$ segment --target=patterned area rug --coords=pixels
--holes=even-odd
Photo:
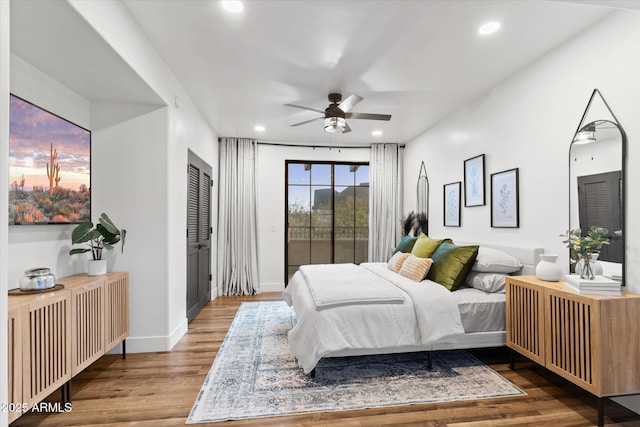
[[[262,417],[306,412],[337,411],[421,403],[453,401],[522,395],[524,392],[465,351],[442,351],[433,353],[433,370],[427,370],[427,353],[419,353],[322,359],[317,366],[315,379],[303,374],[288,346],[287,333],[295,323],[295,314],[283,301],[271,302],[245,302],[240,307],[187,420],[187,424]]]

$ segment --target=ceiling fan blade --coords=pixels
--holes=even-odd
[[[345,127],[343,131],[342,132],[342,133],[346,133],[351,132],[351,129],[349,125],[345,121]]]
[[[339,109],[346,113],[347,112],[354,106],[363,100],[363,98],[357,95],[353,94],[352,94],[340,103],[338,106]]]
[[[360,113],[354,112],[352,113],[348,113],[344,116],[347,118],[356,119],[381,120],[388,121],[391,119],[391,115],[382,114]]]
[[[289,125],[292,127],[293,127],[305,124],[318,120],[324,119],[324,117],[318,117],[313,119],[312,119],[301,122],[295,124]]]
[[[306,110],[317,112],[321,114],[322,114],[326,113],[322,110],[320,110],[308,107],[300,106],[292,104],[283,104],[286,106],[297,108],[301,109]]]

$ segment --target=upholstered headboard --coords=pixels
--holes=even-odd
[[[540,260],[539,255],[545,252],[543,248],[529,248],[500,245],[488,243],[476,243],[455,241],[455,245],[479,245],[502,251],[519,259],[523,266],[519,273],[514,273],[514,275],[531,275],[535,274],[535,267]]]

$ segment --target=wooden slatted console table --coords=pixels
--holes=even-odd
[[[25,407],[31,408],[57,389],[62,387],[62,399],[64,404],[71,401],[70,380],[76,375],[120,342],[123,344],[123,359],[126,354],[125,340],[129,333],[129,300],[128,295],[129,277],[126,271],[99,276],[77,275],[58,279],[56,284],[63,284],[65,289],[29,295],[10,295],[8,312],[9,364],[9,403],[16,411],[9,411],[9,423],[21,416]]]
[[[638,364],[640,353],[640,295],[624,291],[621,296],[594,295],[578,293],[561,282],[548,282],[540,280],[533,276],[515,276],[506,278],[506,320],[507,346],[598,397],[598,426],[604,425],[604,398],[640,393],[640,370]]]

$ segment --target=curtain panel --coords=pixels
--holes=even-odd
[[[219,200],[217,258],[218,284],[221,295],[251,295],[260,293],[260,286],[258,281],[256,195],[257,142],[253,140],[238,138],[221,138],[219,156]]]
[[[370,154],[370,179],[369,222],[369,247],[368,258],[369,262],[382,262],[388,260],[399,239],[401,226],[402,211],[402,150],[399,144],[372,144]]]

